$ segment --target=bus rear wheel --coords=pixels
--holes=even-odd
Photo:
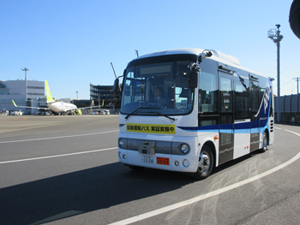
[[[268,142],[267,137],[268,139],[267,134],[265,130],[263,137],[263,147],[262,145],[261,151],[263,152],[267,151],[267,146]]]
[[[198,167],[196,173],[194,174],[195,178],[200,180],[203,179],[207,178],[211,173],[213,168],[214,162],[214,158],[212,152],[212,150],[206,144],[202,149],[199,158]]]

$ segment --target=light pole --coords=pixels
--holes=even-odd
[[[25,69],[21,68],[22,71],[25,71],[25,85],[26,99],[26,104],[27,102],[27,71],[29,71],[29,69],[25,67],[23,68]]]
[[[297,94],[299,94],[299,85],[300,77],[296,77],[298,78],[294,78],[292,79],[297,81]]]
[[[76,91],[77,97],[78,100],[78,91]]]
[[[277,46],[277,90],[278,94],[277,101],[277,122],[280,122],[280,111],[279,107],[280,89],[280,41],[284,38],[282,37],[284,36],[280,35],[280,29],[279,31],[280,25],[281,24],[276,24],[277,30],[275,29],[270,29],[268,32],[268,38],[270,38]]]

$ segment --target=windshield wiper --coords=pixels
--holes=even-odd
[[[132,112],[128,114],[125,118],[126,119],[127,119],[132,115],[137,114],[140,110],[145,109],[152,109],[148,107],[140,107],[138,108]]]
[[[137,114],[140,110],[145,109],[159,109],[161,108],[156,108],[144,107],[140,107],[138,108],[129,114],[125,117],[126,121],[131,115]],[[163,116],[173,121],[175,121],[175,118],[170,117],[166,115],[162,114],[158,112],[150,111],[152,112],[146,112],[149,113],[156,113],[158,115]]]
[[[169,116],[162,114],[158,112],[153,112],[155,111],[151,112],[146,112],[149,113],[155,113],[161,116],[163,116],[173,121],[175,121],[175,118],[173,118]]]

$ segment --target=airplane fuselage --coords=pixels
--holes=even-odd
[[[77,106],[73,104],[69,103],[61,102],[49,102],[51,103],[47,103],[47,105],[50,109],[51,110],[57,113],[62,113],[75,112],[76,109],[77,111]]]

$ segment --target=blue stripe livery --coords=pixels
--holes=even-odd
[[[272,90],[270,86],[271,86],[271,82],[269,80],[269,84],[266,89],[261,103],[260,105],[259,112],[257,115],[257,119],[250,122],[246,122],[236,123],[234,125],[234,132],[237,133],[251,133],[260,133],[258,132],[264,133],[264,130],[269,127],[268,123],[269,119],[271,102]],[[191,132],[213,132],[228,133],[232,133],[233,128],[233,124],[219,124],[221,125],[216,125],[200,126],[196,127],[176,126],[179,128],[186,131]]]

